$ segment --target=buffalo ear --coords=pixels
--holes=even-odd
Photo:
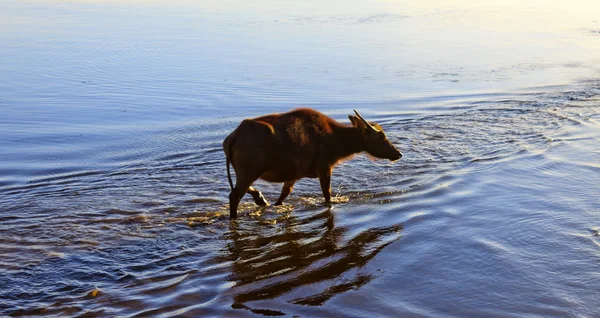
[[[348,117],[354,127],[358,128],[361,133],[364,134],[367,132],[366,126],[364,124],[357,116],[349,115]]]
[[[348,115],[348,117],[350,121],[353,126],[357,126],[356,123],[356,121],[355,116],[352,115]]]

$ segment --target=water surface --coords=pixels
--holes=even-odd
[[[595,2],[581,0],[558,5],[541,2],[441,2],[368,1],[319,3],[211,1],[130,1],[0,1],[0,25],[0,243],[0,315],[109,316],[372,316],[449,317],[596,316],[600,307],[600,201],[600,154],[599,7]],[[300,106],[313,107],[343,122],[354,107],[370,120],[378,122],[405,156],[395,164],[359,156],[335,168],[332,183],[335,204],[323,205],[317,180],[300,180],[283,207],[258,208],[249,197],[243,200],[238,220],[228,220],[228,192],[221,142],[243,119]],[[271,203],[279,196],[280,184],[256,183]]]

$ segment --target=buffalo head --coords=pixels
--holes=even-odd
[[[365,146],[365,151],[371,155],[378,158],[394,161],[398,160],[403,156],[400,152],[387,138],[382,128],[378,124],[367,122],[355,109],[356,116],[350,115],[349,118],[353,125],[355,127],[359,130]]]

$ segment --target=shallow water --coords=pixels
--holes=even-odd
[[[428,0],[417,5],[400,1],[341,3],[261,3],[252,5],[235,1],[186,2],[3,1],[0,12],[2,73],[0,87],[0,315],[109,316],[409,316],[594,317],[600,307],[600,183],[600,82],[598,78],[600,27],[597,3],[576,0],[568,5],[548,5],[544,2],[483,4],[468,1],[450,5]],[[342,122],[354,107],[381,126],[405,156],[394,164],[359,156],[335,168],[332,181],[335,204],[323,205],[317,180],[300,180],[283,207],[259,208],[245,197],[237,221],[228,220],[228,194],[222,140],[242,119],[291,109],[300,105],[316,108]],[[271,203],[278,197],[280,184],[256,183]]]

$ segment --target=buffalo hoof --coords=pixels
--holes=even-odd
[[[260,206],[267,206],[268,204],[268,203],[262,194],[263,193],[257,192],[259,193],[254,196],[253,195],[254,201],[255,203]]]

